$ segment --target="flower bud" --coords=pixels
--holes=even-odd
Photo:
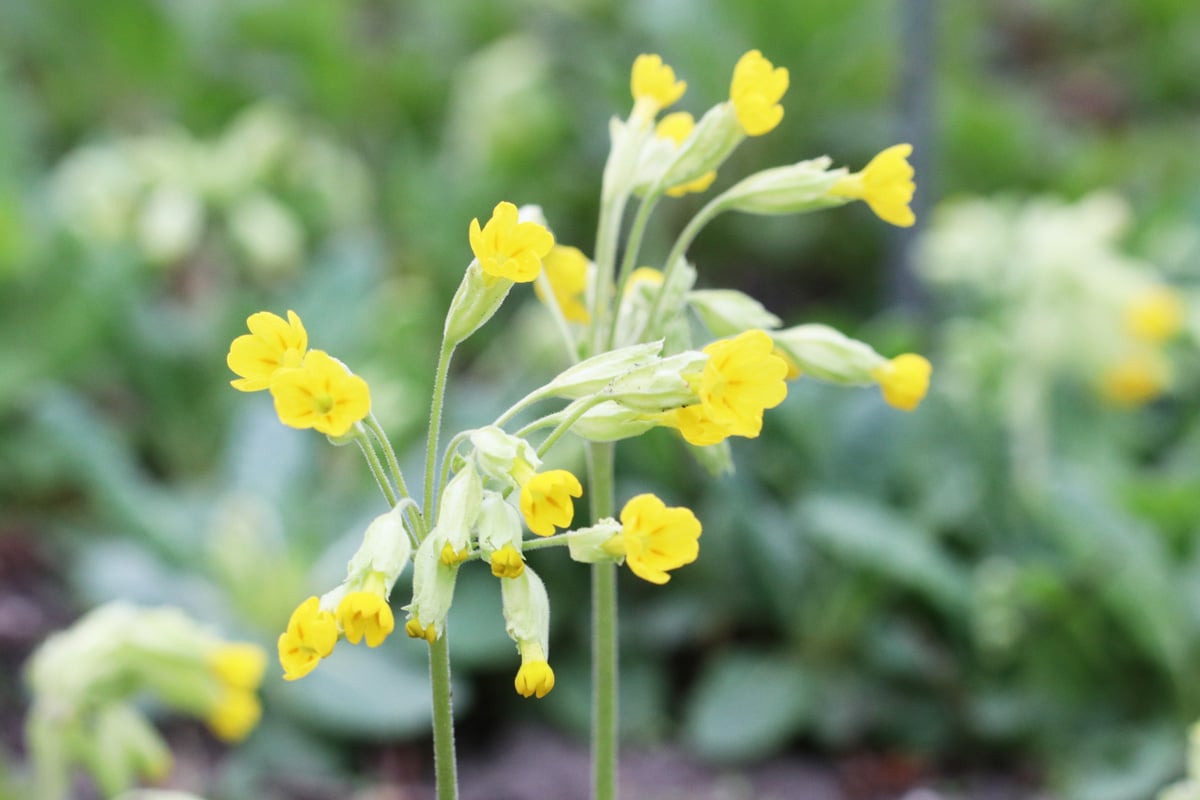
[[[444,545],[449,545],[458,559],[462,561],[469,549],[469,540],[479,514],[482,497],[482,481],[474,466],[468,464],[448,482],[442,493],[434,533],[440,533],[444,540]]]
[[[771,330],[779,327],[782,323],[778,317],[768,311],[755,299],[737,290],[693,290],[686,295],[688,302],[715,337],[722,338],[736,335],[751,329]]]

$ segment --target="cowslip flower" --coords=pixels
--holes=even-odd
[[[506,626],[506,632],[516,643],[522,662],[514,681],[515,690],[524,697],[544,697],[554,687],[554,674],[547,661],[550,611],[547,593],[539,576],[531,569],[525,569],[520,576],[501,582],[502,605]]]
[[[913,167],[906,161],[912,152],[912,145],[904,143],[891,146],[875,156],[862,171],[842,177],[829,191],[829,196],[863,200],[878,217],[884,221],[900,227],[911,227],[915,222],[915,216],[910,207],[915,188]]]
[[[501,202],[494,207],[493,215],[481,229],[478,218],[472,219],[469,228],[469,239],[471,248],[483,271],[494,278],[503,278],[519,283],[527,283],[536,280],[542,269],[543,259],[547,256],[554,244],[554,238],[545,227],[534,222],[519,222],[517,206],[508,202]]]
[[[539,645],[535,642],[528,642],[519,648],[522,662],[514,681],[514,686],[518,694],[526,698],[535,696],[540,699],[544,697],[554,688],[555,682],[554,673]]]
[[[266,667],[266,653],[256,645],[245,643],[226,643],[218,646],[209,656],[209,668],[220,683],[219,693],[216,702],[210,707],[205,722],[216,736],[226,742],[242,741],[254,728],[261,717],[261,705],[256,692],[261,683]]]
[[[1146,403],[1160,395],[1170,384],[1170,367],[1166,359],[1155,351],[1140,351],[1127,356],[1108,366],[1102,373],[1099,380],[1100,395],[1112,405],[1124,408],[1131,408]]]
[[[1170,340],[1182,329],[1184,312],[1179,296],[1168,287],[1156,286],[1141,292],[1124,309],[1124,325],[1127,332],[1137,340],[1152,344],[1157,344]]]
[[[546,278],[550,285],[554,300],[566,320],[586,324],[590,319],[589,311],[581,299],[587,287],[589,266],[588,258],[577,248],[568,246],[555,245],[543,260],[543,266]],[[549,302],[540,282],[534,285],[536,296],[544,302]]]
[[[223,741],[233,743],[243,741],[258,723],[262,713],[261,703],[254,691],[230,687],[225,687],[206,717],[205,723],[213,733]]]
[[[211,670],[223,684],[240,689],[251,690],[257,689],[261,683],[266,667],[266,655],[260,646],[246,643],[221,644],[209,657],[209,665]]]
[[[731,83],[730,98],[735,110],[738,122],[747,136],[757,136],[765,134],[777,127],[785,112],[779,102],[789,85],[789,74],[786,68],[777,68],[756,49],[743,54],[735,66]]]
[[[651,494],[641,494],[627,502],[620,514],[621,530],[602,547],[613,556],[624,557],[633,574],[654,584],[666,584],[671,576],[666,572],[696,561],[699,551],[698,540],[701,534],[701,524],[690,509],[682,507],[668,507],[657,497]]]
[[[313,350],[306,355],[300,368],[277,371],[271,382],[270,389],[278,416],[285,425],[300,429],[312,428],[327,435],[336,437],[346,434],[354,424],[366,417],[370,411],[369,389],[365,381],[352,373],[341,363],[323,351]]]
[[[676,112],[666,115],[656,126],[655,133],[657,137],[671,141],[677,147],[683,144],[693,131],[695,127],[694,117],[688,112]],[[716,178],[716,170],[711,170],[693,180],[669,188],[665,191],[668,196],[677,197],[690,193],[699,193],[707,190]]]
[[[377,574],[368,577],[363,590],[349,592],[343,596],[337,608],[336,617],[347,640],[352,644],[357,644],[365,639],[368,647],[374,648],[381,644],[395,628],[394,616],[384,593],[385,589],[383,576]]]
[[[917,354],[907,353],[895,357],[872,370],[871,377],[877,381],[886,402],[893,407],[907,411],[914,411],[927,393],[932,370],[930,362],[924,357]]]
[[[538,536],[549,536],[553,534],[556,526],[563,528],[569,527],[573,518],[573,498],[581,497],[583,492],[582,485],[573,474],[565,470],[551,470],[546,472],[538,473],[522,483],[520,494],[520,509],[530,530]]]
[[[709,358],[695,385],[705,417],[727,428],[730,434],[751,438],[757,437],[761,431],[763,410],[777,406],[785,399],[787,392],[785,381],[788,371],[786,362],[774,354],[775,346],[769,335],[761,330],[749,330],[731,339],[718,340],[702,349]]]
[[[322,659],[330,655],[338,638],[337,624],[333,614],[320,608],[320,600],[313,596],[305,600],[291,615],[285,632],[280,635],[277,643],[279,660],[284,670],[284,679],[290,681],[299,679],[310,673]]]
[[[240,391],[250,392],[268,389],[272,378],[280,370],[300,367],[307,349],[307,335],[300,318],[294,311],[289,310],[287,320],[269,312],[258,312],[247,317],[247,326],[251,333],[234,338],[227,356],[227,365],[239,378],[231,381],[231,385]]]
[[[686,82],[676,80],[674,70],[663,62],[660,56],[653,54],[641,54],[634,61],[631,72],[631,93],[635,102],[650,106],[652,115],[678,101],[686,90]]]

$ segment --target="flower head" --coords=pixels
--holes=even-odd
[[[653,494],[642,494],[633,498],[625,505],[620,514],[621,530],[604,547],[615,555],[623,554],[632,572],[639,577],[656,584],[664,584],[671,578],[666,572],[696,561],[699,552],[698,539],[701,534],[701,524],[689,509],[681,507],[668,507]]]
[[[878,382],[885,401],[890,405],[901,410],[910,411],[915,409],[927,393],[932,369],[930,362],[922,356],[916,354],[908,353],[893,358],[871,371],[871,376]]]
[[[643,101],[651,105],[654,113],[673,104],[679,100],[686,90],[686,82],[676,80],[674,70],[662,61],[661,57],[655,54],[641,54],[634,61],[631,73],[631,93],[635,101]]]
[[[789,371],[786,362],[774,353],[774,342],[763,330],[749,330],[731,339],[717,340],[703,349],[709,358],[696,386],[704,415],[710,420],[727,428],[730,435],[757,437],[761,431],[763,410],[779,405],[787,395],[785,379]]]
[[[543,266],[555,300],[567,321],[586,323],[591,319],[587,308],[581,300],[587,288],[589,262],[586,256],[578,249],[574,247],[555,245],[543,260]],[[540,282],[534,285],[536,295],[545,303],[547,299]]]
[[[534,222],[519,222],[517,207],[510,202],[501,202],[495,206],[492,217],[481,229],[478,219],[473,219],[469,228],[469,241],[474,254],[484,272],[494,278],[503,278],[519,283],[525,283],[535,281],[541,270],[543,261],[553,246],[554,238],[545,227]]]
[[[784,111],[779,102],[788,87],[789,75],[786,68],[777,68],[757,50],[751,50],[742,56],[735,66],[732,79],[730,96],[739,124],[748,136],[758,136],[767,133],[776,127],[783,118]]]
[[[1125,308],[1124,317],[1125,328],[1129,334],[1140,341],[1152,344],[1168,341],[1180,331],[1183,325],[1183,306],[1177,293],[1166,287],[1156,286],[1143,292],[1134,298]]]
[[[664,116],[656,126],[655,133],[659,138],[670,140],[677,147],[681,146],[691,134],[695,127],[694,117],[689,113],[685,112],[677,112]],[[690,193],[698,193],[707,190],[716,178],[716,170],[711,170],[693,180],[667,189],[667,196],[678,197]]]
[[[320,600],[313,596],[305,600],[292,614],[286,630],[278,639],[278,655],[285,672],[284,679],[291,681],[303,677],[312,671],[320,661],[331,653],[338,638],[337,624],[333,614],[320,608]]]
[[[914,170],[907,160],[912,152],[911,144],[897,144],[884,150],[875,156],[861,172],[851,174],[838,181],[829,191],[830,196],[864,200],[875,214],[884,221],[900,227],[911,227],[916,221],[910,206],[915,189]]]
[[[369,389],[365,381],[351,373],[343,364],[322,351],[315,350],[308,353],[299,369],[280,370],[271,381],[270,389],[278,416],[285,425],[300,429],[312,428],[322,433],[335,437],[345,435],[355,423],[365,418],[370,411]]]
[[[357,591],[347,593],[342,599],[337,608],[337,619],[341,626],[347,640],[352,644],[357,644],[365,638],[368,646],[373,648],[382,643],[395,627],[394,615],[385,597],[374,591]]]
[[[239,336],[232,342],[227,358],[227,366],[240,377],[230,382],[234,388],[246,392],[258,391],[269,388],[271,380],[278,370],[300,367],[307,348],[307,334],[299,317],[294,311],[289,310],[287,321],[270,312],[258,312],[247,318],[247,326],[251,333]]]
[[[552,470],[536,474],[523,483],[520,493],[520,508],[530,530],[540,536],[552,535],[556,526],[563,528],[569,527],[573,518],[573,498],[582,496],[582,485],[573,474],[565,470]]]

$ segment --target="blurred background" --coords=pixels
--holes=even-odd
[[[227,635],[272,645],[298,600],[336,584],[364,526],[383,506],[357,454],[277,424],[267,397],[233,392],[223,357],[251,311],[296,309],[314,342],[362,373],[413,480],[443,313],[469,259],[466,225],[502,199],[542,205],[559,241],[591,251],[609,116],[629,113],[628,69],[638,52],[659,52],[689,84],[682,106],[698,115],[727,96],[731,65],[752,47],[792,73],[782,126],[744,144],[721,172],[720,188],[750,172],[826,153],[854,169],[896,140],[916,145],[918,227],[890,230],[861,204],[802,218],[720,217],[692,248],[703,287],[739,287],[787,321],[831,323],[888,355],[915,349],[935,363],[932,394],[913,415],[887,407],[875,391],[797,382],[758,440],[735,443],[736,474],[713,480],[665,430],[619,448],[619,499],[646,490],[694,508],[705,526],[701,559],[661,588],[622,575],[622,690],[627,798],[1147,798],[1184,774],[1185,728],[1200,716],[1200,358],[1200,6],[1191,0],[807,0],[509,0],[414,3],[233,0],[100,3],[0,0],[0,726],[0,792],[19,799],[24,764],[22,663],[42,639],[110,598],[177,606]],[[304,681],[285,685],[270,666],[263,723],[243,746],[227,750],[191,721],[159,717],[178,764],[167,784],[217,798],[427,798],[431,784],[425,648],[396,636],[377,651],[344,647]],[[529,556],[551,591],[556,690],[542,701],[523,701],[510,688],[517,663],[487,571],[463,570],[451,619],[464,798],[586,797],[589,676],[586,568],[542,551]],[[459,352],[445,430],[476,426],[543,379],[559,354],[538,305],[517,291],[501,314]],[[702,199],[664,203],[643,252],[659,258]],[[1177,304],[1173,335],[1138,333],[1138,303],[1166,286]]]

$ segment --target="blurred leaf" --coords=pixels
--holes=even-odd
[[[707,758],[723,761],[738,761],[762,757],[781,747],[812,714],[814,698],[809,681],[800,667],[793,662],[772,654],[736,651],[721,655],[706,665],[689,699],[685,712],[683,735],[689,746]]]
[[[1182,760],[1183,740],[1182,732],[1169,728],[1153,728],[1148,730],[1133,729],[1094,732],[1080,742],[1080,747],[1064,756],[1065,767],[1061,777],[1065,787],[1065,796],[1075,800],[1141,800],[1151,797],[1171,779],[1178,776]]]

